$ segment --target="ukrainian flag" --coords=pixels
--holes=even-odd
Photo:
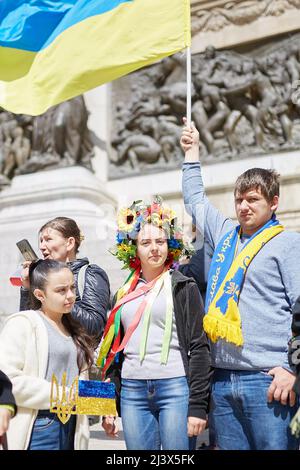
[[[190,0],[0,0],[0,106],[12,112],[36,115],[43,113],[50,107],[124,75],[174,53],[190,45]]]
[[[78,395],[76,398],[76,414],[101,415],[111,415],[116,416],[117,412],[116,408],[115,391],[115,387],[113,383],[88,380],[79,380],[78,384]]]

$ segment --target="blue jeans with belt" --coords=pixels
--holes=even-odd
[[[189,390],[186,377],[180,377],[176,378],[151,380],[142,380],[122,379],[121,390],[121,408],[122,422],[127,450],[183,450],[194,449],[196,444],[196,438],[188,438],[187,431],[187,424],[189,397]]]
[[[70,419],[66,424],[62,424],[57,417],[57,415],[47,410],[40,410],[34,423],[28,450],[74,450],[74,441],[76,421],[76,416],[72,415]]]
[[[209,420],[210,424],[214,429],[217,447],[222,450],[279,450],[298,449],[299,441],[294,438],[290,432],[289,424],[298,407],[296,406],[283,405],[277,401],[267,402],[267,392],[273,377],[262,371],[240,371],[216,369],[213,378],[211,408]]]

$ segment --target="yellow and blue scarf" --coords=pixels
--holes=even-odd
[[[220,338],[239,346],[243,345],[243,340],[240,315],[238,305],[241,290],[248,267],[255,256],[266,243],[285,229],[274,216],[269,221],[248,240],[237,257],[236,254],[241,231],[240,226],[227,233],[220,241],[214,253],[208,277],[208,281],[206,299],[206,314],[203,321],[204,329],[212,341],[215,342]]]

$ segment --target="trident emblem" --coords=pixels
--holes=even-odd
[[[50,411],[56,413],[60,421],[64,424],[68,422],[72,414],[76,414],[76,398],[78,395],[78,377],[75,378],[68,392],[66,386],[66,372],[64,372],[62,376],[62,380],[61,385],[62,389],[61,398],[59,391],[59,383],[54,373],[52,376],[51,388],[50,397]]]
[[[50,411],[56,414],[62,423],[66,424],[72,415],[112,415],[117,416],[115,394],[115,388],[113,384],[99,381],[81,380],[77,377],[73,380],[71,387],[67,389],[66,380],[66,372],[63,372],[61,386],[53,373],[52,377],[50,399]]]

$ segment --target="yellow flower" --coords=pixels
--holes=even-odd
[[[181,250],[177,249],[173,249],[171,250],[170,250],[175,259],[180,257],[181,253]]]
[[[119,231],[124,232],[130,232],[133,230],[136,220],[136,213],[128,208],[123,208],[119,210],[117,222]]]
[[[153,225],[161,226],[162,222],[160,215],[157,213],[152,213],[151,216],[151,223],[155,224]]]
[[[171,223],[172,220],[176,218],[176,214],[175,211],[168,207],[165,207],[163,211],[163,219],[168,221],[168,223]]]
[[[130,251],[130,247],[127,244],[123,243],[119,245],[118,248],[119,251],[129,252]]]

